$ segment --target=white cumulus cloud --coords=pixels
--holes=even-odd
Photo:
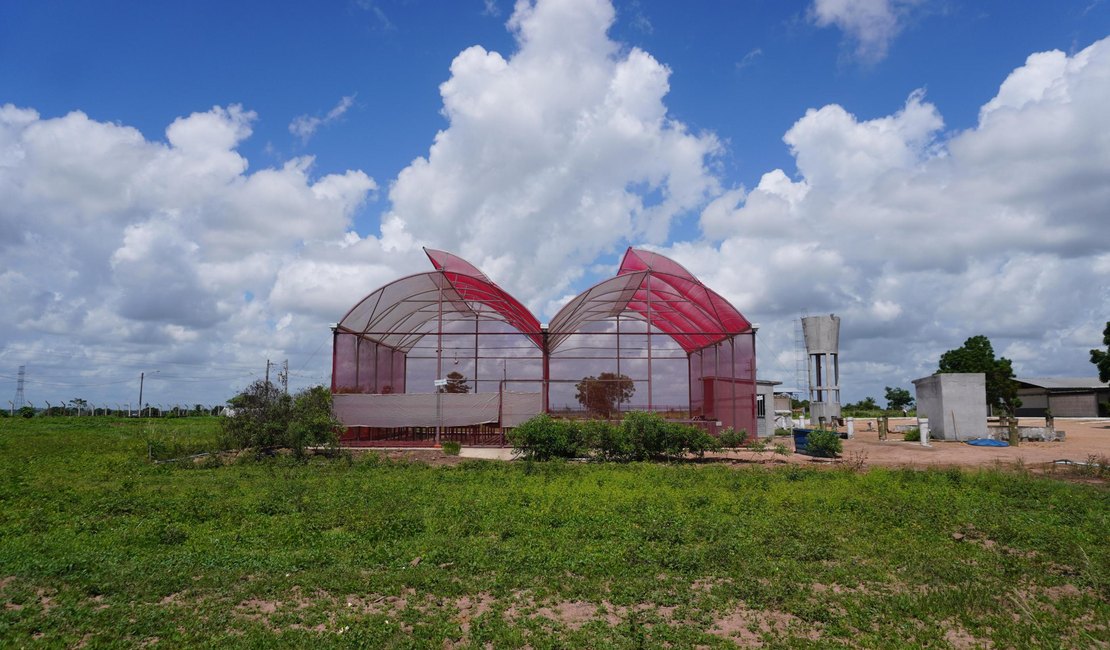
[[[451,77],[440,86],[447,126],[437,134],[428,154],[402,170],[390,191],[391,209],[385,219],[383,245],[399,250],[423,243],[458,251],[538,308],[564,292],[596,256],[635,240],[663,243],[675,218],[697,208],[718,191],[718,181],[707,165],[721,146],[712,134],[696,133],[668,115],[664,99],[669,90],[670,70],[642,49],[624,49],[607,35],[616,13],[605,0],[569,0],[565,2],[518,2],[508,24],[516,39],[517,51],[507,56],[474,45],[459,54],[451,64]]]
[[[12,366],[29,362],[43,372],[53,363],[65,363],[112,374],[123,364],[143,364],[145,359],[176,359],[210,369],[237,362],[252,363],[275,342],[299,350],[298,337],[316,338],[337,315],[312,311],[310,305],[331,305],[317,296],[322,288],[301,280],[299,292],[278,286],[298,265],[303,251],[348,237],[354,214],[378,186],[361,170],[315,177],[311,157],[293,158],[280,167],[251,171],[236,147],[250,135],[255,114],[235,104],[179,118],[167,127],[164,141],[149,140],[132,127],[93,120],[79,111],[48,119],[33,110],[6,105],[0,107],[0,251],[5,263],[0,279],[0,301],[12,307],[0,311],[0,363]],[[339,248],[331,263],[359,267],[384,253],[373,238],[359,247]],[[286,311],[312,321],[312,327],[274,327]],[[276,311],[269,297],[277,286],[282,303]],[[366,292],[374,288],[351,277],[351,284]]]
[[[921,0],[815,0],[810,10],[814,23],[821,27],[835,26],[841,30],[855,46],[854,56],[865,62],[878,61],[886,56],[891,43],[903,27],[903,16],[909,7],[918,4]]]
[[[673,244],[666,249],[763,325],[763,350],[771,364],[780,350],[793,350],[793,320],[801,314],[836,312],[842,316],[842,378],[877,397],[883,385],[902,384],[935,370],[938,355],[980,332],[996,340],[996,350],[1041,350],[1039,355],[1020,354],[1017,371],[1027,375],[1089,375],[1086,351],[1095,343],[1072,335],[1090,322],[1103,323],[1110,313],[1110,272],[1105,253],[1110,247],[1105,211],[1110,199],[1110,43],[1107,38],[1069,57],[1061,52],[1036,53],[1002,82],[996,96],[983,106],[976,128],[945,134],[940,113],[921,92],[912,93],[903,107],[889,116],[863,121],[836,104],[807,111],[783,137],[798,165],[796,176],[777,169],[765,174],[756,189],[727,191],[702,212],[703,240]],[[763,370],[793,384],[793,368],[778,364]]]

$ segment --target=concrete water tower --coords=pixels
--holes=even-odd
[[[827,421],[841,416],[838,352],[840,318],[831,314],[827,316],[802,317],[802,324],[808,359],[807,367],[809,388],[810,415],[813,420],[819,421],[823,420]]]

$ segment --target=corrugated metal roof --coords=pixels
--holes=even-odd
[[[1025,378],[1017,377],[1016,381],[1033,386],[1053,390],[1076,389],[1090,389],[1107,388],[1110,384],[1101,381],[1096,377],[1064,378]]]

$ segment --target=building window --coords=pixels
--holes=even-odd
[[[757,418],[761,419],[765,419],[766,415],[765,408],[764,394],[758,394],[756,397]]]

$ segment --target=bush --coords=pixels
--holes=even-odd
[[[305,389],[291,397],[278,389],[275,385],[264,380],[257,380],[242,393],[229,400],[234,414],[222,419],[223,434],[220,445],[224,448],[245,448],[270,449],[287,447],[292,449],[296,457],[302,458],[307,446],[336,446],[341,425],[332,414],[332,401],[330,392],[322,386]]]
[[[457,441],[444,441],[442,444],[442,450],[446,455],[453,456],[459,455],[461,451],[461,444]]]
[[[904,441],[910,442],[919,441],[920,439],[920,429],[917,427],[913,427],[904,431]]]
[[[735,449],[743,446],[747,438],[747,433],[744,429],[738,432],[730,428],[726,428],[719,434],[718,439],[721,448],[728,449]]]
[[[630,460],[644,460],[664,456],[667,446],[667,423],[659,414],[635,411],[627,414],[621,425],[629,442],[631,453]]]
[[[521,455],[527,460],[549,460],[555,458],[575,458],[587,455],[588,447],[584,442],[581,428],[575,422],[564,420],[557,420],[546,414],[541,414],[526,421],[509,432],[507,437],[515,452]]]
[[[718,441],[700,428],[669,422],[655,413],[631,412],[618,426],[605,421],[578,422],[554,419],[544,413],[526,421],[507,435],[515,451],[529,461],[557,458],[572,458],[591,457],[592,459],[623,462],[680,457],[687,454],[703,456],[705,452],[720,449]]]
[[[599,460],[618,461],[628,461],[632,456],[633,452],[630,438],[626,430],[622,427],[603,420],[594,420],[582,423],[583,439],[595,453],[594,458]]]
[[[720,451],[721,447],[719,440],[700,427],[677,424],[669,424],[669,428],[673,431],[674,435],[671,443],[668,447],[668,454],[674,456],[681,456],[689,453],[702,458],[706,452]]]
[[[836,457],[842,450],[842,443],[838,433],[834,431],[819,429],[809,433],[806,447],[807,451],[816,456],[825,457]]]

